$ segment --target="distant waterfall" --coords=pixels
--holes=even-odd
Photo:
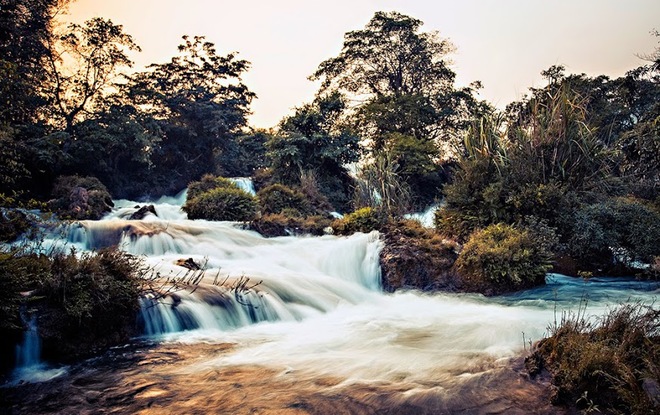
[[[437,211],[441,206],[440,204],[433,204],[425,209],[423,212],[414,213],[403,215],[407,219],[411,219],[416,220],[421,223],[423,227],[429,228],[433,228],[435,227],[434,223],[435,215]]]
[[[234,182],[240,189],[254,196],[256,193],[254,186],[254,185],[251,178],[241,177],[237,177],[235,178],[230,178],[230,180]]]

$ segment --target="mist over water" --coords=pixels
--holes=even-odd
[[[185,196],[154,205],[158,216],[151,215],[143,220],[125,220],[137,208],[134,202],[118,202],[116,210],[101,221],[84,221],[70,226],[64,237],[67,243],[82,251],[115,244],[127,252],[144,257],[147,264],[162,276],[180,276],[195,272],[203,273],[198,288],[175,291],[163,299],[143,298],[141,318],[145,335],[164,341],[186,343],[236,343],[236,350],[187,368],[192,372],[236,365],[262,365],[308,376],[338,376],[346,382],[383,382],[407,384],[415,388],[449,387],[466,379],[504,365],[509,358],[519,355],[529,343],[543,338],[548,326],[561,318],[563,313],[575,312],[586,304],[586,313],[596,318],[614,305],[634,301],[652,302],[658,295],[657,285],[632,280],[596,278],[584,280],[549,273],[546,286],[511,295],[488,298],[479,295],[431,293],[403,291],[392,294],[381,293],[379,254],[382,245],[377,232],[350,236],[296,237],[265,238],[254,232],[242,229],[242,223],[190,221],[178,209]],[[191,271],[175,264],[186,258],[202,266],[203,271]],[[236,282],[247,281],[248,290],[236,290]]]

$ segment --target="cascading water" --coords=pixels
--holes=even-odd
[[[405,216],[406,219],[411,219],[416,220],[422,224],[422,226],[429,228],[434,228],[434,221],[435,215],[437,211],[441,206],[441,204],[434,204],[426,208],[423,212],[407,214]]]
[[[62,368],[54,368],[47,365],[41,360],[41,341],[39,336],[36,315],[31,315],[28,319],[22,312],[22,318],[26,321],[27,329],[24,333],[22,342],[16,346],[16,364],[12,376],[13,382],[37,382],[46,381],[60,376],[67,371]]]
[[[36,323],[36,316],[34,314],[27,322],[27,329],[24,334],[23,342],[16,347],[16,369],[21,370],[37,366],[41,363],[40,359],[41,351],[41,344]]]
[[[652,302],[657,296],[657,288],[647,283],[621,279],[592,279],[588,281],[549,274],[547,286],[513,295],[490,298],[477,295],[429,294],[413,291],[384,294],[380,288],[379,252],[382,243],[377,232],[350,236],[296,237],[265,238],[234,223],[186,220],[184,215],[167,220],[160,215],[139,220],[124,220],[116,212],[137,206],[131,202],[121,205],[104,220],[81,222],[68,228],[64,239],[80,251],[114,243],[127,252],[141,256],[160,276],[200,277],[196,288],[175,287],[165,281],[142,300],[141,318],[147,335],[155,335],[179,342],[230,342],[238,345],[236,351],[196,365],[189,370],[203,370],[218,366],[256,364],[340,377],[349,381],[407,382],[420,388],[443,387],[498,366],[502,360],[521,353],[523,338],[537,340],[543,337],[547,327],[563,313],[578,307],[589,297],[588,313],[598,316],[617,303],[636,301]],[[190,270],[178,264],[198,264],[202,270]],[[156,213],[162,211],[161,205],[155,204]]]
[[[237,177],[235,178],[230,178],[239,188],[247,193],[252,195],[256,195],[256,191],[255,190],[254,185],[251,179],[246,177]]]

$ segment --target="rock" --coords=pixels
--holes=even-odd
[[[129,220],[141,220],[148,214],[152,214],[156,216],[158,216],[155,209],[154,205],[147,205],[140,207],[137,211],[130,215]]]
[[[189,258],[185,259],[178,259],[174,264],[191,270],[200,270],[201,266],[195,262],[192,258]]]
[[[457,278],[451,269],[457,257],[455,244],[446,242],[431,230],[423,228],[417,222],[405,221],[399,223],[388,225],[384,230],[385,245],[380,254],[380,260],[382,272],[382,281],[384,290],[390,292],[403,288],[411,288],[423,290],[457,291]]]
[[[68,209],[73,212],[78,214],[87,211],[89,208],[89,193],[86,188],[80,187],[74,187],[70,192],[68,197],[69,199],[69,204]]]

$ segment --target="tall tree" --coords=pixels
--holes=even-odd
[[[39,117],[47,103],[42,93],[42,87],[46,79],[46,67],[49,43],[52,39],[53,20],[66,6],[68,0],[0,0],[0,148],[0,193],[15,195],[22,194],[28,185],[30,174],[30,162],[34,159],[29,140],[46,132],[41,127]]]
[[[453,148],[461,143],[460,137],[475,113],[483,112],[487,106],[476,99],[474,93],[481,85],[477,82],[468,87],[457,89],[454,85],[456,75],[449,67],[448,55],[455,49],[448,40],[440,38],[437,32],[421,32],[422,21],[396,12],[377,12],[363,29],[346,33],[342,50],[339,55],[322,62],[310,79],[321,80],[320,95],[336,92],[344,93],[356,103],[343,112],[351,119],[364,142],[372,151],[370,161],[388,160],[378,164],[395,170],[389,173],[397,173],[411,190],[412,206],[419,207],[429,204],[439,193],[443,175],[438,161],[454,153]],[[420,168],[414,167],[414,163],[422,163]]]
[[[163,132],[162,140],[153,152],[152,159],[158,170],[157,175],[163,186],[161,190],[168,192],[177,191],[186,186],[189,181],[196,180],[203,174],[208,172],[223,173],[225,164],[230,164],[227,159],[235,154],[236,138],[247,124],[250,103],[255,96],[241,80],[241,76],[249,67],[249,61],[237,59],[235,52],[224,56],[218,55],[214,44],[205,40],[203,36],[188,37],[184,35],[182,44],[178,47],[179,55],[172,58],[170,62],[150,65],[146,71],[134,75],[129,86],[129,95],[134,102],[146,110],[160,125]]]
[[[343,48],[340,54],[321,63],[310,79],[322,81],[320,93],[339,91],[361,100],[356,109],[357,122],[363,135],[372,140],[373,147],[377,150],[382,148],[392,133],[429,141],[440,139],[448,140],[469,116],[469,112],[477,103],[473,96],[473,87],[458,90],[454,88],[455,74],[449,67],[447,56],[455,48],[448,40],[440,38],[436,32],[419,32],[422,25],[420,20],[395,12],[377,12],[364,29],[346,33]]]
[[[49,39],[46,71],[48,80],[45,86],[45,94],[49,101],[49,116],[52,122],[69,134],[74,136],[74,124],[88,116],[103,109],[103,100],[117,79],[120,68],[133,66],[127,53],[132,50],[140,50],[131,36],[123,32],[123,27],[105,19],[97,17],[87,21],[82,25],[72,23],[67,26],[65,32]]]

